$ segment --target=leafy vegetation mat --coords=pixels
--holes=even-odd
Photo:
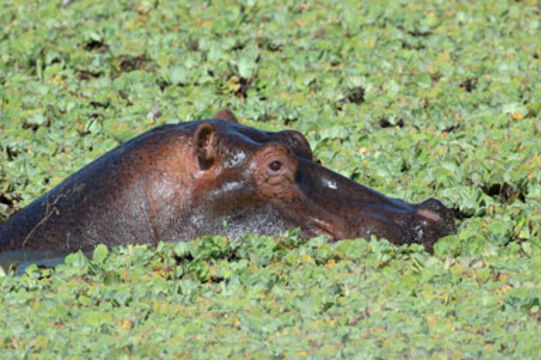
[[[535,0],[509,1],[312,2],[239,1],[235,2],[117,1],[64,1],[6,1],[0,9],[0,215],[4,218],[60,182],[63,178],[118,144],[158,124],[210,117],[223,106],[232,109],[244,124],[268,130],[297,129],[306,134],[318,159],[326,166],[386,194],[417,202],[433,195],[456,211],[458,233],[440,240],[433,256],[416,247],[394,247],[383,241],[354,240],[330,244],[319,238],[302,242],[293,231],[279,239],[248,237],[240,244],[219,237],[199,239],[195,242],[109,249],[100,246],[88,259],[81,254],[70,255],[56,270],[31,267],[21,276],[0,276],[0,358],[207,357],[289,358],[342,356],[347,357],[536,358],[541,351],[541,275],[541,67],[540,8]]]

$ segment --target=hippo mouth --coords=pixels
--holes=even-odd
[[[330,241],[338,241],[336,240],[347,238],[344,233],[345,225],[342,220],[329,213],[323,208],[313,206],[304,206],[307,204],[295,204],[289,203],[288,206],[281,207],[280,212],[284,218],[288,220],[289,223],[292,223],[300,227],[304,237],[309,238],[317,236],[324,236]]]

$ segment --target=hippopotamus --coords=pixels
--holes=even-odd
[[[309,142],[300,132],[292,130],[268,132],[240,124],[230,111],[224,109],[211,119],[159,126],[128,141],[88,164],[8,219],[0,228],[0,250],[52,250],[66,253],[78,250],[89,251],[101,243],[110,246],[190,240],[208,234],[237,239],[247,233],[275,236],[296,227],[304,238],[324,235],[329,241],[360,238],[385,238],[395,244],[421,243],[429,252],[437,239],[455,232],[453,213],[439,201],[432,198],[417,204],[411,204],[399,199],[391,198],[327,169],[314,159]]]

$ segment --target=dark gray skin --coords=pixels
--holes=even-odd
[[[110,246],[168,241],[185,241],[207,234],[220,234],[236,239],[247,233],[264,234],[275,236],[288,229],[299,228],[305,238],[323,234],[331,241],[348,238],[386,238],[396,244],[421,243],[429,252],[438,238],[453,233],[455,229],[451,212],[439,200],[429,199],[419,204],[410,204],[398,199],[392,199],[329,170],[313,160],[309,142],[297,131],[266,132],[238,124],[233,114],[225,110],[218,113],[215,119],[160,126],[140,135],[116,148],[84,167],[53,189],[11,217],[0,229],[0,250],[52,250],[62,253],[78,250],[89,251],[101,242]]]

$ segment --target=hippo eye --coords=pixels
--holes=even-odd
[[[274,161],[269,164],[269,168],[274,171],[279,171],[281,169],[282,165],[283,164],[279,161]]]

